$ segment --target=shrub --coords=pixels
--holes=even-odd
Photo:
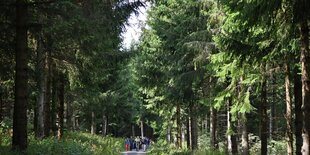
[[[119,155],[123,148],[123,139],[119,138],[107,137],[103,137],[96,135],[92,135],[88,133],[78,132],[66,132],[62,140],[59,140],[55,137],[49,137],[41,140],[35,139],[33,134],[29,134],[29,143],[27,151],[27,154],[32,155],[60,155],[58,154],[65,155],[100,155],[104,154],[105,155]],[[0,154],[7,155],[14,155],[18,153],[10,151],[11,146],[11,137],[7,134],[1,134],[1,139]]]

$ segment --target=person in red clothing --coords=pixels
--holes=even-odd
[[[125,140],[125,145],[126,151],[129,151],[130,145],[130,139],[127,137]]]

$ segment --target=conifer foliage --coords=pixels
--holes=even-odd
[[[310,103],[309,75],[310,70],[309,37],[310,2],[306,0],[229,0],[158,0],[154,1],[126,0],[64,0],[60,1],[46,0],[8,0],[0,3],[0,141],[2,146],[1,135],[12,136],[11,149],[27,154],[27,147],[55,136],[59,140],[64,140],[68,133],[75,135],[74,131],[83,131],[101,135],[107,139],[111,136],[116,137],[141,136],[153,139],[156,143],[149,153],[159,154],[162,150],[170,154],[183,151],[191,153],[205,153],[217,151],[227,154],[284,154],[309,155],[310,149],[309,135],[310,129],[309,113]],[[142,33],[138,41],[128,49],[122,47],[122,34],[131,15],[140,15],[139,8],[148,6],[146,23],[141,25]],[[28,133],[36,138],[29,143]]]

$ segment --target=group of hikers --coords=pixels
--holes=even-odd
[[[127,137],[125,140],[125,145],[126,151],[130,151],[136,149],[134,150],[139,151],[141,148],[144,152],[145,151],[149,148],[150,143],[150,139],[146,137],[140,137],[138,136],[134,138],[132,137]]]

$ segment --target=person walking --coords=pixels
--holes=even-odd
[[[134,140],[132,136],[131,136],[129,140],[130,140],[130,151],[134,149],[135,148],[134,144],[135,146],[134,141]]]
[[[126,151],[129,151],[130,145],[130,139],[127,137],[125,140],[125,145]]]
[[[142,140],[142,148],[145,153],[146,150],[147,143],[146,139],[147,141],[146,137],[143,137]]]
[[[140,147],[140,143],[141,141],[139,137],[136,137],[135,140],[136,147],[136,151],[139,151]]]

